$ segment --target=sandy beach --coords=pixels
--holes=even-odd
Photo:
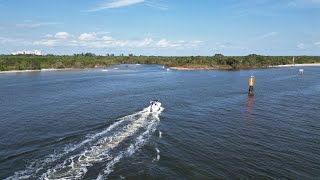
[[[178,70],[216,70],[220,68],[218,67],[169,67],[169,69]]]
[[[7,73],[18,73],[33,72],[40,72],[55,71],[61,71],[70,70],[74,70],[74,68],[67,68],[63,69],[49,69],[33,70],[20,70],[4,71],[0,71],[0,75],[2,72],[2,74]]]
[[[271,67],[293,67],[298,66],[296,67],[310,66],[320,66],[320,63],[314,63],[310,64],[296,64],[292,65],[294,64],[281,65],[273,66],[268,66]]]
[[[226,69],[222,69],[218,67],[187,67],[189,68],[185,67],[169,67],[170,69],[177,70],[216,70],[221,69],[219,70],[224,70]],[[320,63],[314,63],[310,64],[311,63],[307,64],[297,64],[293,65],[291,64],[283,65],[271,66],[267,66],[270,68],[274,68],[279,67],[277,68],[286,67],[298,67],[315,66],[320,66]]]
[[[62,69],[50,69],[32,70],[20,70],[4,71],[0,71],[0,74],[11,73],[17,73],[34,72],[40,72],[57,71],[62,71],[71,70],[75,70],[75,68],[66,68]],[[224,70],[222,67],[222,69],[218,67],[169,67],[169,69],[176,70],[220,70],[218,69]],[[290,67],[298,66],[296,67],[316,66],[320,66],[320,63],[315,63],[311,64],[294,64],[296,65],[289,64],[285,65],[269,66],[269,68],[273,68]]]

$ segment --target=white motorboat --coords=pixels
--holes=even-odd
[[[304,69],[299,69],[299,74],[302,75],[304,74]]]
[[[159,100],[154,100],[150,101],[150,112],[158,112],[160,109],[161,108],[161,104]]]

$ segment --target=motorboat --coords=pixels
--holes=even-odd
[[[299,74],[302,75],[304,74],[304,69],[299,69]]]
[[[159,100],[154,100],[150,101],[150,112],[158,112],[160,109],[161,108],[161,104]]]

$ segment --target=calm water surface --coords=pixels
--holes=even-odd
[[[160,66],[146,65],[121,65],[110,68],[108,72],[102,72],[101,69],[47,72],[0,74],[0,179],[57,179],[61,178],[82,179],[215,179],[320,179],[320,67],[304,67],[305,75],[298,75],[299,67],[238,71],[167,71]],[[146,113],[146,109],[151,99],[160,99],[164,108],[157,114]],[[255,96],[250,98],[246,94],[248,87],[248,79],[253,73],[256,77]]]

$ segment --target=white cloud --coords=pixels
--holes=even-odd
[[[172,49],[182,49],[195,48],[203,45],[203,41],[189,41],[181,40],[177,41],[169,40],[165,38],[157,40],[151,38],[147,38],[135,40],[121,40],[115,39],[110,36],[103,36],[96,33],[83,33],[77,38],[73,36],[66,32],[59,32],[55,34],[55,36],[50,38],[50,35],[46,38],[33,42],[34,45],[53,46],[77,46],[81,47],[100,48],[156,48],[167,49],[165,48]]]
[[[86,40],[95,40],[96,38],[96,33],[84,33],[79,36],[79,40],[85,41]]]
[[[145,38],[144,40],[139,43],[138,42],[138,47],[143,47],[151,45],[154,41],[153,39],[149,38]]]
[[[131,6],[138,4],[143,4],[146,6],[161,10],[168,10],[168,6],[161,2],[163,0],[110,0],[100,5],[95,8],[85,11],[86,12],[92,12],[104,10],[109,9],[121,8]]]
[[[231,17],[235,18],[254,17],[262,16],[265,17],[274,17],[278,16],[282,13],[283,9],[283,7],[287,7],[287,0],[280,1],[270,0],[260,0],[256,1],[250,0],[234,0],[230,5],[229,7],[226,7],[228,12],[230,12]]]
[[[24,23],[16,24],[15,27],[20,28],[35,28],[44,27],[51,26],[60,25],[63,23],[51,22],[43,22],[37,23],[27,22],[29,23]]]
[[[227,49],[246,49],[244,48],[246,47],[235,44],[227,42],[222,42],[224,43],[218,42],[213,45],[213,50],[216,51],[221,51]]]
[[[98,37],[98,35],[102,35],[105,33],[98,33],[92,32],[94,33],[82,33],[78,38],[79,40],[84,41],[91,41],[96,40],[107,41],[111,41],[114,39],[110,36],[106,36]]]
[[[169,9],[168,6],[164,5],[165,4],[158,1],[160,0],[148,0],[144,3],[148,6],[156,9],[163,10],[167,10]]]
[[[95,33],[98,35],[103,35],[110,34],[110,32],[106,31],[100,31]]]
[[[9,45],[7,44],[20,45],[29,45],[33,43],[30,43],[30,41],[24,39],[9,37],[0,37],[0,44]]]
[[[202,45],[205,43],[202,41],[197,41],[199,40],[193,41],[188,41],[182,40],[176,41],[172,41],[165,38],[162,39],[160,39],[157,43],[156,41],[156,46],[160,48],[170,48],[181,49],[194,48]]]
[[[56,46],[60,44],[61,42],[62,41],[51,39],[47,40],[44,40],[36,41],[32,44],[36,45],[51,46]]]
[[[109,41],[113,40],[113,38],[109,36],[104,36],[100,39],[105,41]]]
[[[14,24],[15,23],[4,24],[0,24],[0,29],[24,29],[22,30],[28,29],[32,29],[44,27],[54,27],[62,24],[63,23],[53,22],[36,22],[28,21],[24,21],[24,23],[20,23]]]
[[[0,44],[11,43],[13,43],[17,41],[17,39],[4,37],[0,37]]]
[[[191,42],[197,44],[200,43],[205,43],[203,41],[195,40],[197,41],[193,41]]]
[[[303,43],[298,43],[297,46],[298,49],[303,49],[307,46]]]
[[[252,39],[252,40],[257,41],[257,40],[261,40],[275,36],[279,34],[278,32],[267,32],[269,33],[262,34]]]
[[[71,36],[70,35],[70,34],[66,32],[59,32],[57,33],[56,33],[54,37],[61,39],[66,39]]]
[[[312,43],[308,42],[309,43],[303,43],[299,42],[301,43],[297,43],[296,47],[299,49],[311,49],[315,48],[320,47],[320,42],[316,42]]]
[[[124,7],[131,6],[137,4],[143,3],[146,0],[112,0],[114,1],[109,1],[103,4],[96,8],[89,10],[89,12],[99,11],[107,9],[111,9]]]
[[[53,38],[55,36],[51,34],[47,34],[43,37],[49,38]]]
[[[169,40],[165,39],[161,39],[161,41],[160,39],[158,43],[157,41],[157,46],[162,47],[169,47],[171,43],[170,42]]]

